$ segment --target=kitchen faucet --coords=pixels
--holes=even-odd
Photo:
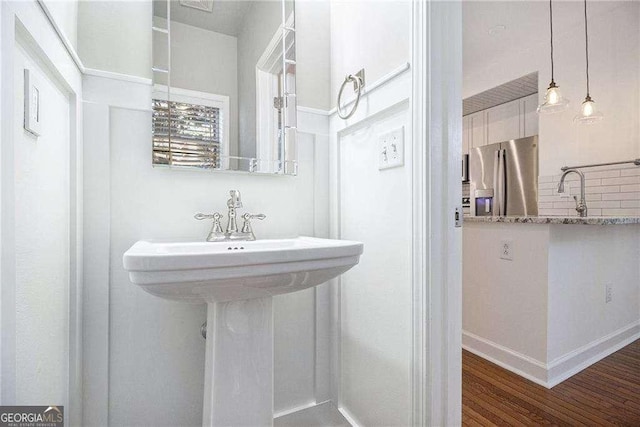
[[[587,208],[585,194],[585,178],[584,174],[580,171],[576,169],[568,169],[562,174],[558,188],[558,193],[564,193],[564,182],[567,175],[571,173],[575,173],[579,175],[580,179],[580,199],[578,202],[577,196],[573,196],[576,203],[576,210],[580,217],[587,217]]]
[[[242,216],[244,223],[241,231],[238,231],[237,220],[237,209],[243,207],[239,190],[230,190],[230,197],[227,202],[228,212],[228,220],[226,230],[224,233],[220,221],[223,215],[219,213],[207,214],[198,213],[193,217],[198,220],[213,219],[213,225],[206,240],[210,242],[223,241],[251,241],[256,240],[251,224],[252,219],[264,220],[267,216],[263,214],[252,214],[246,213]]]

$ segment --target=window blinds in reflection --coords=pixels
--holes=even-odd
[[[153,165],[185,166],[207,168],[220,168],[222,120],[220,108],[165,100],[153,99],[153,118],[152,122],[153,132]]]

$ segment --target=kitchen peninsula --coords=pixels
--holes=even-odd
[[[544,386],[550,388],[590,365],[640,337],[640,217],[499,217],[485,216],[464,218],[463,236],[463,344],[464,348]]]

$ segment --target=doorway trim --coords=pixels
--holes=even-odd
[[[413,155],[414,169],[412,183],[413,235],[413,295],[412,424],[418,426],[461,425],[461,317],[462,295],[461,291],[462,229],[455,227],[455,208],[461,209],[461,188],[459,170],[461,159],[462,117],[462,10],[460,0],[441,2],[413,0],[412,48],[413,80],[412,111],[413,115]]]

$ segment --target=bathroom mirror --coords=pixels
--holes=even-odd
[[[153,165],[208,170],[294,175],[297,171],[296,138],[296,105],[295,6],[293,0],[261,0],[255,1],[233,0],[154,0],[153,5],[153,91],[152,95]]]

